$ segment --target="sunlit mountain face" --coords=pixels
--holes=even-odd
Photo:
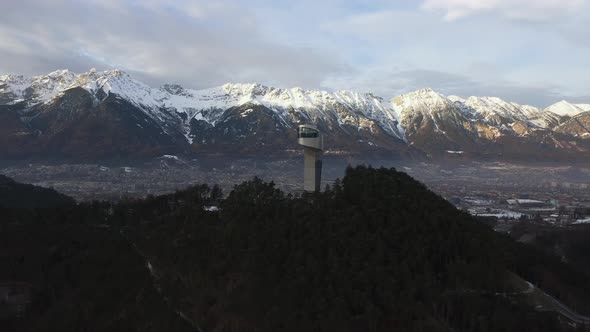
[[[186,89],[179,85],[167,84],[155,89],[119,70],[101,72],[94,70],[80,74],[62,70],[31,78],[11,75],[0,76],[1,137],[0,150],[13,158],[42,157],[64,157],[84,159],[119,157],[146,157],[171,153],[231,153],[235,155],[270,154],[280,155],[295,149],[295,127],[302,123],[312,123],[326,133],[327,154],[350,155],[369,154],[397,158],[439,158],[460,154],[464,157],[473,158],[528,160],[541,157],[558,160],[584,159],[590,156],[590,134],[584,122],[590,107],[584,104],[571,104],[563,101],[544,109],[508,102],[495,97],[468,97],[446,96],[431,89],[422,89],[387,100],[369,93],[342,91],[305,90],[300,88],[278,88],[255,84],[230,83],[217,87],[201,90]]]

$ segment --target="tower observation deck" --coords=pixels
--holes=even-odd
[[[304,191],[320,191],[322,165],[323,141],[323,137],[320,131],[314,125],[300,125],[298,128],[298,144],[304,146]]]

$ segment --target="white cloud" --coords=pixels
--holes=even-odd
[[[239,3],[224,0],[170,1],[151,0],[143,1],[90,0],[86,1],[68,0],[47,1],[43,0],[20,0],[16,2],[0,0],[0,60],[0,73],[39,74],[62,68],[68,68],[75,71],[85,71],[92,67],[100,69],[119,68],[130,72],[153,85],[169,82],[178,83],[194,88],[205,88],[231,81],[254,81],[267,84],[296,85],[307,87],[318,87],[325,76],[341,70],[342,65],[337,57],[320,50],[301,47],[280,41],[266,34],[266,24],[256,14],[255,9]]]
[[[426,10],[442,10],[445,14],[445,19],[451,21],[459,19],[475,14],[487,12],[493,12],[510,19],[530,21],[544,21],[551,20],[562,15],[574,13],[586,4],[587,0],[425,0],[421,7]]]
[[[588,27],[581,18],[572,19],[566,24],[523,24],[502,20],[495,16],[487,16],[476,19],[460,20],[451,25],[439,19],[435,12],[405,10],[381,10],[351,16],[323,24],[322,29],[334,39],[343,36],[354,41],[359,47],[345,50],[347,54],[367,60],[356,68],[355,72],[328,79],[324,85],[342,89],[355,89],[372,92],[385,97],[421,88],[430,87],[444,93],[464,96],[475,95],[494,95],[508,100],[544,107],[560,99],[583,101],[588,100],[588,70],[590,63],[590,48],[582,36],[588,35]]]
[[[261,0],[51,0],[0,0],[0,73],[39,74],[62,68],[82,72],[94,67],[100,70],[117,67],[154,86],[169,82],[193,88],[207,88],[227,82],[256,82],[283,87],[296,86],[307,88],[346,89],[373,92],[384,97],[413,89],[429,87],[460,95],[494,94],[506,99],[542,105],[561,95],[578,96],[585,103],[589,84],[590,52],[587,0],[473,0],[376,0],[371,2],[360,0],[305,0],[288,2]],[[553,19],[576,10],[564,20],[529,24],[506,19]],[[449,24],[440,18],[441,13],[456,22]],[[479,13],[489,13],[472,19],[460,19]]]
[[[587,103],[590,99],[589,95],[573,95],[565,93],[563,87],[555,84],[540,84],[517,82],[496,78],[492,81],[487,77],[474,77],[469,75],[447,72],[440,70],[377,67],[358,73],[332,79],[325,83],[342,90],[356,88],[361,91],[372,92],[387,99],[422,88],[431,88],[446,95],[457,95],[462,97],[477,96],[499,96],[507,101],[533,105],[539,107],[546,107],[560,100],[569,100],[573,102]],[[487,72],[489,68],[480,68],[476,64],[471,69],[476,72]],[[376,91],[373,87],[379,87]]]

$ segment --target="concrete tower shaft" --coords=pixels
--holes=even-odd
[[[301,125],[298,129],[298,143],[304,147],[304,191],[319,191],[321,183],[322,162],[323,142],[323,137],[320,131],[315,126],[309,125]]]

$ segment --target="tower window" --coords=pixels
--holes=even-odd
[[[314,129],[305,127],[300,127],[298,133],[298,138],[315,138],[319,137],[319,131],[318,131]]]

